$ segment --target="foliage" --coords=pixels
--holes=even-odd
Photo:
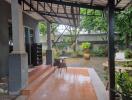
[[[121,65],[124,67],[132,67],[132,61],[128,61],[130,62],[125,62]]]
[[[132,98],[131,96],[132,96],[132,77],[130,76],[128,76],[130,75],[126,72],[121,73],[123,72],[117,72],[116,75],[115,79],[117,80],[115,80],[116,84],[116,90],[120,93],[121,93],[123,100],[130,100],[129,98],[131,97],[131,100]],[[126,97],[128,98],[124,98],[125,97]]]
[[[96,56],[103,57],[108,55],[108,52],[106,47],[105,46],[101,46],[98,48],[94,49],[91,51],[91,55]]]
[[[115,19],[116,25],[116,31],[120,33],[120,38],[119,39],[124,43],[128,42],[129,45],[130,41],[132,42],[132,19],[131,21],[132,15],[132,7],[128,8],[126,10],[122,11],[118,14],[117,14],[115,18],[117,19]]]
[[[47,27],[45,23],[43,22],[39,22],[39,26],[40,34],[45,35],[46,33]]]
[[[66,52],[67,56],[72,56],[74,52],[73,50],[69,50]]]
[[[79,50],[75,51],[77,52],[74,52],[76,57],[82,57],[83,56],[83,52]]]
[[[71,46],[76,53],[77,41],[77,37],[79,36],[80,32],[82,29],[80,28],[74,27],[76,28],[70,27],[69,26],[68,31],[70,34],[69,38],[67,38],[67,42],[68,40],[71,44]]]
[[[126,50],[125,51],[125,58],[132,58],[132,50],[128,49]]]
[[[60,56],[60,54],[59,49],[55,49],[54,47],[53,51],[53,55],[54,59],[58,59]]]
[[[57,29],[58,25],[54,23],[52,23],[52,28],[51,26],[52,32],[57,32]]]
[[[84,49],[89,49],[91,45],[91,43],[87,42],[85,42],[81,44],[81,48]]]
[[[132,7],[130,7],[126,9],[125,10],[115,14],[115,31],[119,33],[119,38],[117,39],[121,41],[121,43],[125,43],[127,48],[131,42],[132,44],[132,19],[131,21],[132,15]],[[101,16],[105,14],[100,11],[95,10],[91,10],[81,9],[81,14],[86,14],[86,11],[89,15],[90,13],[90,16],[82,16],[81,19],[81,27],[85,29],[87,31],[92,31],[90,30],[99,31],[100,29],[100,32],[105,32],[109,31],[107,29],[108,24],[107,26],[107,20],[105,16]]]
[[[89,15],[90,13],[90,16],[82,16],[81,19],[81,27],[85,29],[87,31],[95,30],[95,31],[99,30],[105,32],[107,31],[107,24],[105,19],[102,15],[102,12],[97,10],[93,10],[81,9],[81,14],[86,14],[86,11]]]
[[[66,48],[68,43],[64,42],[62,42],[58,44],[57,43],[56,47],[62,50]]]

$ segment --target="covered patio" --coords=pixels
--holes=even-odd
[[[6,63],[9,56],[8,78],[9,76],[9,95],[16,95],[21,94],[20,98],[24,96],[26,100],[55,100],[115,100],[115,59],[114,36],[114,15],[115,11],[120,11],[132,5],[132,0],[81,0],[83,1],[77,0],[5,0],[11,3],[12,18],[13,40],[13,50],[8,57],[8,50],[5,56]],[[63,69],[62,73],[57,69],[53,67],[53,61],[51,33],[51,24],[54,23],[66,25],[74,27],[79,27],[80,21],[80,9],[82,8],[106,11],[106,16],[108,20],[108,46],[109,50],[108,54],[109,54],[108,58],[109,74],[109,90],[107,93],[103,84],[94,70],[89,68],[72,68],[68,65],[68,70]],[[23,12],[31,16],[39,21],[45,21],[47,24],[47,40],[46,61],[46,65],[41,65],[37,66],[31,70],[28,69],[28,59],[27,55],[25,51],[24,41],[23,22],[22,14]],[[17,99],[19,100],[19,96]]]
[[[50,23],[63,23],[64,25],[68,25],[76,27],[80,26],[79,25],[79,9],[82,8],[92,9],[106,11],[107,14],[106,14],[108,21],[108,37],[109,55],[108,59],[109,67],[109,98],[110,100],[114,100],[115,98],[115,92],[114,94],[115,86],[115,64],[114,51],[115,53],[114,46],[114,15],[115,11],[119,11],[123,10],[127,7],[131,5],[132,2],[129,0],[106,0],[98,1],[94,0],[84,1],[72,1],[74,0],[69,1],[65,1],[59,0],[61,1],[52,0],[54,1],[40,0],[41,1],[35,0],[30,0],[30,2],[23,0],[23,4],[24,3],[30,6],[29,7],[29,8],[25,10],[29,11],[33,11],[34,8],[34,11],[39,13],[40,14],[46,18],[44,19],[48,19],[47,22]],[[52,53],[51,48],[50,35],[48,35],[49,41],[47,41],[49,47],[47,53],[47,57],[48,61],[51,61],[50,63],[47,64],[52,64],[51,58],[52,58],[51,51]],[[48,24],[48,28],[47,34],[50,34],[50,24]],[[47,10],[45,9],[49,7],[50,7],[50,11]],[[63,20],[65,17],[66,21]],[[49,56],[50,54],[50,58]],[[53,19],[50,19],[51,18]]]

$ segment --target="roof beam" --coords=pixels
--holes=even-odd
[[[45,8],[45,4],[44,2],[44,7],[39,1],[39,5],[45,10],[43,11],[47,10]],[[56,21],[57,20],[53,17],[51,17],[52,19]],[[38,1],[37,0],[37,2],[38,2]],[[40,12],[40,14],[41,14],[41,13]]]
[[[43,17],[44,19],[50,23],[50,20],[44,16],[41,15],[33,6],[33,5],[32,5],[25,0],[23,0],[23,3],[24,3],[33,9],[35,12],[37,12],[40,16]],[[24,5],[24,4],[23,4]],[[23,6],[24,7],[24,6]],[[24,8],[23,8],[24,9]]]
[[[73,19],[74,24],[76,27],[76,22],[74,12],[74,7],[71,7],[71,12]]]
[[[71,2],[67,2],[60,0],[61,1],[57,0],[59,1],[55,0],[39,0],[39,2],[44,2],[57,4],[61,5],[65,5],[75,7],[85,8],[90,9],[102,10],[106,7],[104,6],[105,7],[101,6],[97,6],[99,5],[93,6],[83,3],[76,3],[78,2],[75,3]],[[36,1],[38,0],[33,0]]]
[[[76,2],[70,2],[59,0],[40,0],[38,1],[40,2],[54,3],[55,4],[64,5],[68,6],[77,7],[89,9],[102,10],[106,9],[107,7],[107,5],[102,6],[100,5],[92,5],[91,7],[91,5],[87,3],[83,3],[79,2],[80,3]],[[115,11],[120,11],[124,9],[119,8],[115,8]],[[36,0],[33,1],[37,1],[39,0]]]
[[[76,15],[76,20],[77,24],[79,24],[79,20],[80,16],[78,17],[76,14],[75,17]],[[77,8],[76,6],[76,12],[78,13],[79,12],[80,14],[80,8]],[[79,10],[79,11],[78,12],[78,10]]]
[[[57,22],[53,22],[53,21],[50,23],[55,23],[60,25],[64,24],[62,25],[66,25],[69,26],[74,27],[74,25],[63,23]]]
[[[132,0],[128,3],[127,4],[123,9],[123,10],[130,5],[132,5]]]
[[[91,5],[92,7],[93,4],[93,0],[91,0],[90,6]]]
[[[47,3],[48,6],[55,15],[57,16],[57,15],[52,8],[52,4],[51,2],[51,6]],[[64,22],[62,20],[57,17],[57,18],[60,22]]]
[[[48,14],[50,13],[40,12],[40,14],[50,16],[61,18],[69,19],[69,20],[74,18],[68,17],[57,15],[53,13],[51,14],[52,13]]]
[[[64,10],[65,15],[66,13],[67,18],[69,18],[66,10],[66,6],[62,5]],[[71,24],[71,23],[70,19],[68,19],[70,24]]]
[[[96,16],[101,17],[101,15],[97,14],[76,14],[74,13],[73,15],[80,16]],[[48,12],[46,11],[42,12],[44,11],[39,11],[37,12],[42,13],[50,15],[51,13],[51,17],[54,13],[52,12]],[[62,16],[66,14],[66,13],[57,13],[57,16],[61,16],[62,14]],[[68,15],[72,15],[71,13],[67,13],[67,16]],[[25,11],[29,11],[31,10],[23,10]],[[34,12],[34,11],[30,11],[32,12]]]
[[[59,9],[59,4],[57,4],[57,14]]]
[[[57,39],[53,44],[52,46],[55,46],[58,41],[67,29],[69,27],[67,26],[66,26],[62,33],[60,35]]]
[[[115,5],[116,6],[123,0],[115,0],[117,1]]]

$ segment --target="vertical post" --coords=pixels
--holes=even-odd
[[[35,29],[35,43],[40,43],[40,33],[38,25],[38,24],[37,22]]]
[[[51,32],[50,34],[51,30],[50,32],[51,28],[50,24],[51,23],[47,22],[47,50],[51,50]]]
[[[47,22],[47,44],[46,57],[46,65],[52,65],[52,48],[51,37],[51,33],[50,29],[51,27],[49,22]]]
[[[115,92],[112,90],[115,90],[115,56],[114,41],[114,12],[115,8],[114,10],[115,6],[115,0],[108,0],[108,45],[109,49],[108,52],[108,57],[109,71],[109,85],[110,83],[109,90],[109,100],[115,100]]]
[[[12,21],[12,25],[13,41],[13,51],[9,56],[9,94],[12,95],[18,95],[20,92],[20,90],[26,87],[28,80],[28,62],[27,55],[25,51],[25,44],[24,33],[23,18],[22,7],[20,3],[20,0],[19,1],[18,3],[18,0],[11,0],[11,5]]]
[[[23,42],[25,42],[24,35],[23,19],[22,7],[21,6],[18,2],[18,0],[12,0],[11,4],[12,18],[12,23],[13,37],[13,51],[16,52],[25,52],[25,46]]]

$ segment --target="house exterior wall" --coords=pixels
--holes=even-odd
[[[8,18],[11,16],[9,14],[11,13],[8,12],[10,9],[7,3],[3,0],[0,2],[0,77],[2,77],[6,75],[8,70],[7,71],[8,65],[8,56],[9,52],[8,54],[9,50],[8,39],[9,38],[8,29]]]
[[[1,0],[0,5],[0,77],[2,77],[8,74],[8,66],[9,50],[9,33],[8,28],[9,28],[8,24],[11,23],[12,23],[11,16],[12,16],[11,13],[11,4],[5,1],[6,0]],[[38,23],[39,22],[23,12],[23,22],[24,26],[26,26],[33,29],[34,33],[34,37],[35,35],[35,29]]]
[[[39,22],[28,15],[24,13],[23,14],[23,20],[24,26],[26,26],[33,29],[35,32],[35,29],[38,23]]]

